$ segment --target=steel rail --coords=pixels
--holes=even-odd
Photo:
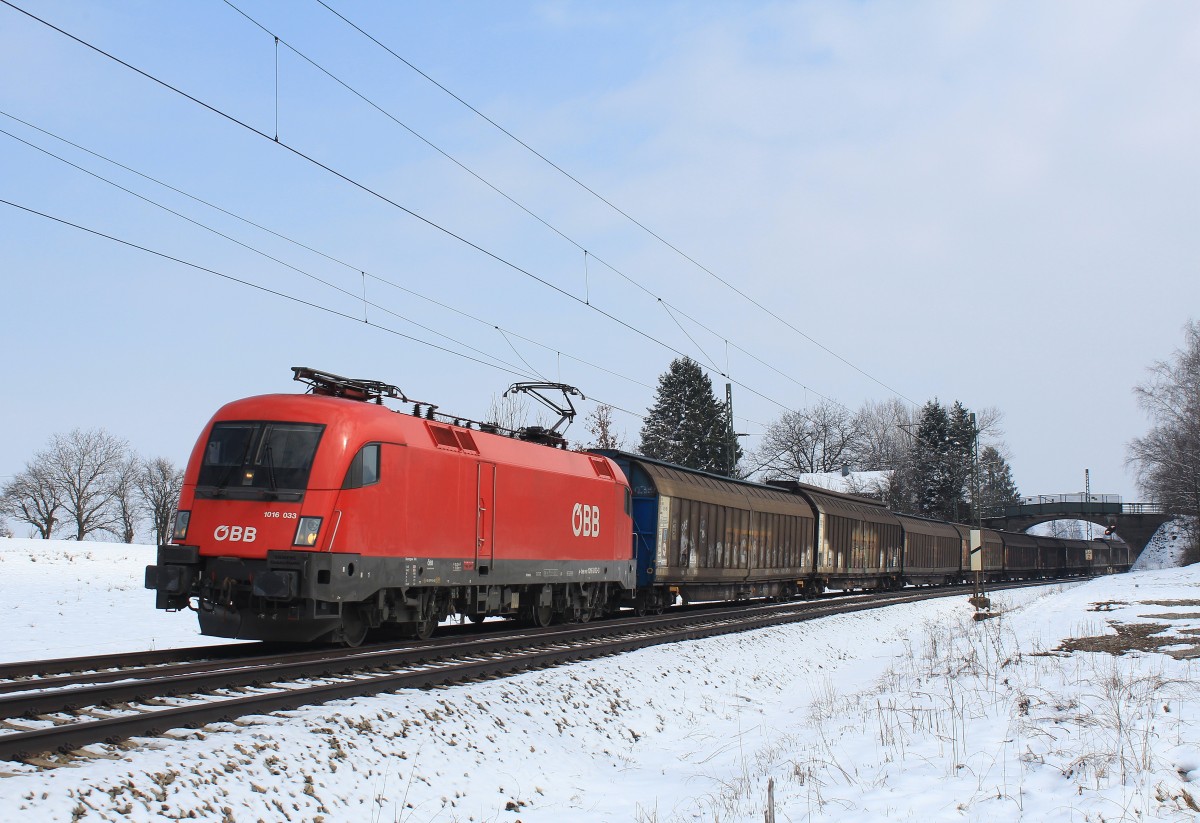
[[[65,751],[94,743],[110,743],[135,736],[154,735],[171,728],[200,726],[249,714],[259,714],[407,688],[427,688],[621,653],[639,648],[756,629],[927,599],[960,595],[967,586],[899,592],[867,600],[778,604],[757,608],[751,612],[692,614],[573,625],[569,628],[519,632],[500,637],[399,649],[369,651],[303,663],[292,661],[279,666],[236,667],[204,674],[191,673],[126,684],[107,684],[83,690],[71,690],[65,704],[60,693],[56,701],[32,694],[27,705],[55,712],[87,693],[88,704],[143,702],[186,691],[204,702],[167,708],[150,707],[123,716],[64,723],[46,728],[0,733],[0,759],[15,760],[46,752]],[[212,700],[211,691],[271,683],[277,691]],[[288,680],[343,677],[342,681],[294,688],[282,684]],[[1059,583],[1055,580],[991,586],[992,590]],[[14,699],[6,705],[16,708],[23,705]],[[130,687],[128,693],[114,689],[118,686]]]
[[[477,636],[491,632],[526,637],[535,632],[558,631],[558,627],[539,629],[526,627],[514,628],[512,623],[493,622],[441,627],[438,638],[433,640],[371,643],[357,648],[300,646],[296,644],[259,641],[69,658],[61,658],[0,664],[0,695],[80,684],[111,682],[144,676],[143,672],[157,668],[160,673],[200,672],[223,665],[250,664],[264,659],[279,660],[310,660],[356,656],[384,649],[410,649],[417,645],[437,645],[452,642],[461,635]],[[712,613],[729,607],[725,604],[700,603],[676,608],[658,620],[671,620],[685,614]],[[831,598],[864,597],[869,595],[849,592],[825,596]],[[739,604],[742,609],[764,608],[762,603],[748,604]]]
[[[225,659],[245,654],[251,646],[261,654],[265,644],[257,642],[249,642],[123,653],[95,655],[72,658],[61,658],[5,663],[0,663],[0,681],[13,681],[25,678],[35,678],[69,673],[126,667],[140,667],[196,660],[198,656],[207,659]]]
[[[54,681],[25,681],[14,684],[18,693],[0,697],[0,718],[13,718],[72,711],[87,706],[100,706],[245,686],[257,686],[283,680],[337,676],[365,670],[399,666],[417,666],[459,656],[486,655],[548,643],[573,643],[602,637],[705,623],[741,620],[737,613],[710,611],[703,614],[677,614],[514,631],[488,637],[459,638],[402,647],[375,649],[326,649],[236,659],[229,661],[205,661],[140,671],[106,672]],[[798,611],[821,610],[829,605],[797,603],[781,608]]]

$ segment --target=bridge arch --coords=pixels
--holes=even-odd
[[[1028,502],[1015,506],[1005,507],[1003,513],[983,518],[982,523],[987,527],[1012,531],[1024,532],[1036,525],[1057,520],[1078,520],[1092,523],[1104,529],[1110,529],[1132,547],[1135,556],[1140,554],[1156,531],[1174,516],[1164,513],[1160,505],[1144,503],[1122,503],[1117,495],[1079,495],[1073,494],[1027,498]]]

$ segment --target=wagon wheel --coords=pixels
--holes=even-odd
[[[341,641],[346,647],[355,648],[360,646],[366,637],[369,626],[361,612],[355,606],[345,606],[342,611]]]
[[[639,617],[643,617],[653,612],[657,598],[654,592],[643,589],[638,591],[634,599],[634,613]]]

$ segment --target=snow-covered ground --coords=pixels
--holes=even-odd
[[[1200,653],[1200,566],[1138,573],[996,595],[999,617],[977,623],[960,597],[689,643],[460,687],[352,700],[147,740],[51,771],[0,762],[0,820],[473,821],[761,821],[773,778],[777,821],[1200,820],[1200,718],[1194,655]],[[0,589],[7,628],[0,643],[3,658],[80,649],[133,648],[173,641],[159,618],[194,627],[188,615],[156,615],[140,581],[145,549],[0,540]],[[71,561],[49,557],[70,550],[84,552]]]
[[[164,613],[153,608],[154,593],[143,588],[145,565],[156,563],[156,548],[148,545],[11,538],[0,540],[0,626],[5,627],[0,643],[0,662],[213,644],[221,640],[199,636],[194,615]]]

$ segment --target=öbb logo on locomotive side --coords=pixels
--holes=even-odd
[[[257,535],[257,528],[251,527],[220,525],[214,530],[214,539],[220,542],[226,541],[233,542],[254,542]]]
[[[575,503],[572,512],[572,529],[575,536],[598,538],[600,531],[600,511],[598,507],[579,503]]]

